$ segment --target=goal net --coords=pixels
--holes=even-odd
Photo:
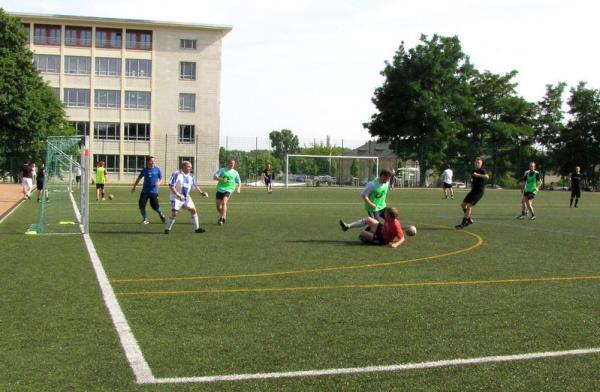
[[[81,137],[50,137],[47,142],[46,160],[43,169],[40,164],[40,171],[44,170],[44,178],[37,223],[30,225],[26,234],[79,234],[88,232],[89,204],[89,192],[87,176],[87,164],[88,158],[83,145],[85,140]]]
[[[377,176],[379,169],[379,158],[370,156],[340,156],[318,155],[286,154],[285,181],[286,187],[293,186],[363,186],[371,179]]]

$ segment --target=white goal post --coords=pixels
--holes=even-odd
[[[339,159],[344,160],[375,160],[375,173],[379,173],[379,157],[373,156],[355,156],[323,155],[317,155],[295,154],[286,154],[285,165],[285,187],[288,188],[290,171],[289,170],[289,158],[319,158],[328,159],[331,163],[331,160],[335,160]]]

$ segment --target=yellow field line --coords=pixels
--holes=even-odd
[[[349,266],[341,266],[311,269],[287,271],[241,274],[231,275],[209,276],[176,277],[156,278],[117,279],[110,282],[114,284],[152,282],[176,281],[199,280],[203,280],[234,279],[256,277],[267,277],[288,275],[314,273],[349,270],[372,268],[403,264],[414,262],[436,259],[465,253],[480,247],[484,242],[483,238],[477,234],[464,230],[459,231],[468,234],[477,239],[476,243],[468,247],[441,254],[404,260],[365,264]],[[446,227],[444,226],[436,226],[439,227]]]
[[[246,288],[187,290],[122,292],[117,292],[116,295],[121,296],[153,296],[176,295],[205,294],[238,293],[258,293],[311,291],[318,290],[347,289],[375,289],[408,288],[442,286],[486,285],[499,284],[532,283],[566,281],[600,280],[600,275],[596,276],[556,277],[534,278],[521,278],[498,280],[451,281],[431,282],[400,283],[380,284],[353,284],[318,286],[291,287],[273,288]]]

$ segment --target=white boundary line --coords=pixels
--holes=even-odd
[[[356,368],[339,368],[284,372],[221,375],[194,377],[155,378],[128,323],[115,295],[89,234],[82,234],[106,305],[118,335],[128,361],[138,384],[167,384],[190,383],[206,383],[224,381],[234,381],[310,377],[330,375],[343,375],[365,373],[402,371],[443,367],[517,361],[579,355],[596,354],[600,353],[600,348],[577,349],[565,351],[543,352],[498,356],[493,356],[424,362],[382,366],[372,366]],[[74,209],[79,219],[80,215],[74,199],[71,194]]]
[[[22,205],[25,201],[23,198],[18,204],[8,211],[0,220],[0,224],[4,222],[4,220],[8,218],[18,207]]]
[[[479,357],[463,359],[445,360],[384,366],[373,366],[357,368],[341,368],[301,371],[247,374],[195,377],[169,378],[159,378],[147,383],[157,384],[180,383],[203,383],[223,381],[235,381],[265,379],[272,379],[302,377],[311,377],[329,375],[343,375],[363,373],[404,371],[466,365],[477,365],[481,364],[518,361],[536,359],[592,354],[596,354],[600,353],[600,347],[598,348],[581,349],[565,351],[545,352],[529,353],[512,355]]]

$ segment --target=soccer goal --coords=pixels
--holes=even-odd
[[[379,158],[371,156],[341,156],[319,155],[287,154],[285,164],[285,184],[286,188],[296,185],[305,186],[361,186],[377,175],[379,170]]]
[[[37,223],[30,225],[26,234],[79,234],[88,232],[89,224],[89,206],[88,167],[89,154],[85,148],[85,143],[83,137],[49,137],[47,144],[46,160],[44,164],[45,173],[39,208]]]

